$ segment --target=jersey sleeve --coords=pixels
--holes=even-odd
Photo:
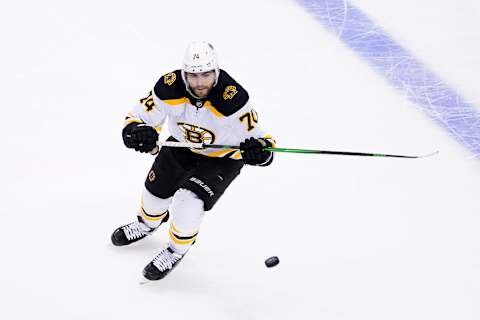
[[[164,123],[167,117],[168,113],[168,109],[163,106],[160,99],[159,100],[151,90],[146,97],[141,98],[138,102],[128,114],[125,119],[124,126],[126,126],[132,123],[143,123],[153,127],[159,134],[161,131]]]
[[[248,101],[242,108],[230,116],[229,117],[231,127],[236,134],[238,141],[241,142],[248,138],[253,137],[257,139],[259,138],[263,139],[267,141],[274,147],[276,143],[272,136],[263,129],[261,127],[259,124],[259,119],[258,114],[253,108]]]
[[[268,146],[275,147],[276,143],[272,136],[262,129],[259,124],[259,120],[257,112],[253,108],[248,101],[242,108],[233,114],[229,118],[230,122],[230,126],[232,130],[236,134],[236,138],[239,143],[251,137],[266,141],[265,145]],[[271,152],[267,160],[263,163],[257,166],[267,166],[271,164],[273,160],[273,152]],[[238,152],[231,157],[235,158],[241,158],[240,152]]]

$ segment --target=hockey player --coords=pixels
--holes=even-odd
[[[111,236],[112,243],[117,246],[127,245],[151,235],[161,224],[170,220],[169,231],[169,243],[143,270],[143,276],[150,280],[158,280],[162,278],[176,266],[196,240],[205,211],[210,211],[223,193],[240,172],[244,164],[259,166],[267,166],[273,161],[273,154],[262,149],[274,145],[274,141],[259,127],[257,114],[252,108],[247,91],[223,70],[219,69],[216,53],[212,45],[205,42],[192,42],[188,46],[184,57],[182,70],[177,70],[162,76],[147,96],[140,100],[126,118],[122,134],[125,146],[144,153],[158,150],[156,145],[159,133],[167,119],[171,136],[166,140],[210,144],[240,145],[240,149],[194,149],[166,147],[161,148],[146,179],[141,198],[141,206],[137,214],[137,220],[116,229]]]

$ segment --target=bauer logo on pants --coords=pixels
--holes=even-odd
[[[197,178],[193,177],[192,176],[189,180],[195,183],[205,190],[209,195],[211,197],[213,197],[215,194],[208,185],[207,185],[201,180]]]

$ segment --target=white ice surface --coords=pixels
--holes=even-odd
[[[0,9],[0,84],[3,107],[1,164],[0,305],[1,319],[369,319],[480,319],[480,200],[480,162],[375,73],[372,69],[313,20],[299,5],[290,1],[192,1],[49,1],[14,1]],[[133,219],[139,203],[139,191],[153,158],[124,149],[120,135],[123,119],[133,103],[148,91],[161,74],[178,67],[187,41],[206,38],[218,48],[222,66],[249,90],[262,124],[277,138],[279,146],[415,154],[441,150],[440,156],[421,160],[409,160],[279,154],[269,168],[246,168],[205,220],[196,245],[173,273],[161,282],[145,286],[137,285],[142,270],[166,238],[164,226],[156,236],[127,248],[114,248],[108,241],[114,228]],[[354,2],[414,53],[478,105],[480,62],[478,4],[474,1],[443,2],[433,1],[402,1],[402,5],[368,0]],[[268,270],[262,261],[272,255],[280,256],[280,266]],[[433,32],[448,19],[450,32]]]

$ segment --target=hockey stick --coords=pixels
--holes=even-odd
[[[428,154],[416,156],[373,153],[338,151],[304,149],[282,148],[267,147],[262,150],[273,152],[295,153],[314,154],[340,155],[351,156],[385,157],[402,158],[424,158],[436,155],[440,152],[438,151]],[[223,149],[232,149],[239,150],[240,146],[226,145],[205,144],[201,143],[177,142],[172,141],[158,142],[158,146],[150,153],[155,154],[159,151],[159,147],[163,146],[168,147],[178,147],[200,149],[210,148]]]

